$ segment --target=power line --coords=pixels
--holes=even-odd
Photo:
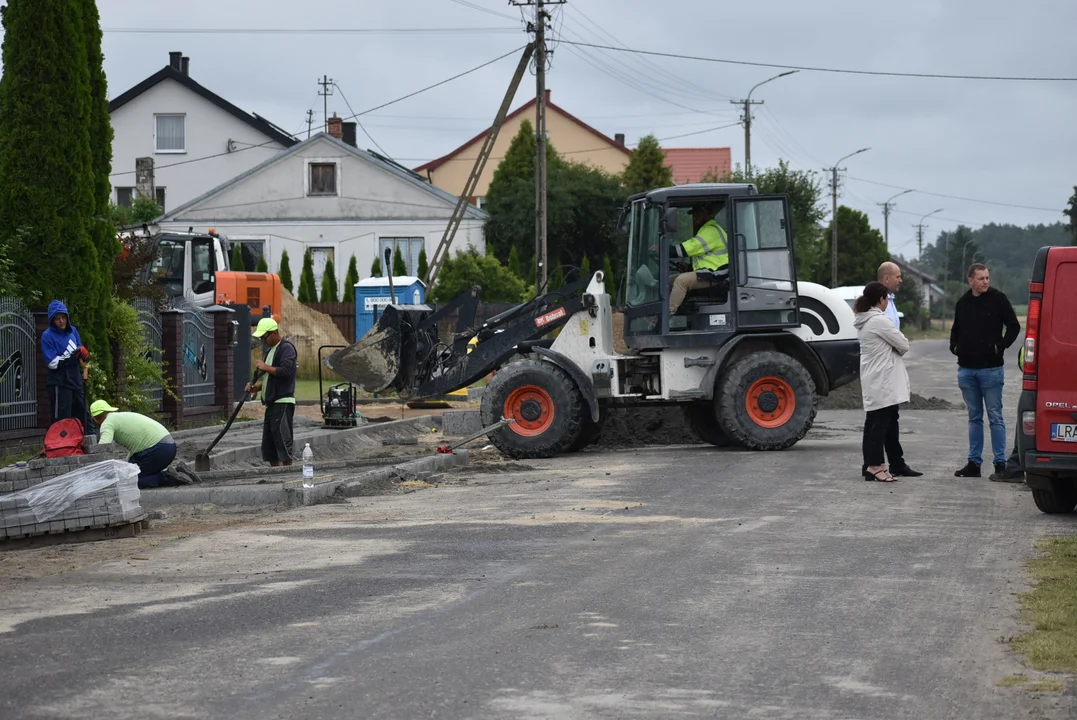
[[[123,34],[161,34],[222,35],[240,34],[253,35],[411,35],[438,34],[500,34],[519,33],[518,28],[487,27],[455,27],[451,28],[103,28],[102,33]]]
[[[1055,213],[1061,213],[1061,209],[1025,205],[972,198],[952,195],[926,191],[917,189],[918,194],[926,195],[955,200],[998,206]],[[898,189],[904,189],[904,187],[855,177],[851,176],[847,176],[848,179],[889,188]]]
[[[524,47],[520,47],[510,52],[451,77],[391,101],[382,104],[373,108],[342,119],[347,121],[397,103],[467,75],[514,54],[518,53]],[[189,164],[269,145],[276,143],[276,139],[230,152],[223,152],[159,166],[154,169],[159,170]],[[113,173],[109,177],[115,177],[132,174],[137,172],[133,170]]]
[[[624,52],[642,55],[725,64],[819,72],[876,76],[945,79],[1014,81],[1073,82],[1077,82],[1077,77],[992,76],[902,72],[871,71],[759,62],[714,58],[635,49],[567,40],[562,39],[563,44],[620,52]]]
[[[396,99],[382,104],[343,119],[346,120],[355,118],[372,113],[380,109],[393,105],[427,91],[441,86],[491,65],[510,56],[515,55],[521,51],[527,46],[520,46],[515,49],[486,62],[448,78],[408,94]]]
[[[366,129],[356,115],[354,111],[339,85],[334,82],[334,85],[341,95],[349,111],[353,113],[353,116],[357,125],[380,152],[388,158],[392,159],[391,155],[381,147],[373,137]]]
[[[516,20],[515,17],[490,9],[465,0],[450,0],[451,2],[501,18],[511,20]]]

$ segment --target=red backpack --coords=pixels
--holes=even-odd
[[[43,455],[47,458],[54,458],[79,455],[83,455],[84,432],[82,423],[77,418],[69,418],[59,420],[52,424],[45,435]]]

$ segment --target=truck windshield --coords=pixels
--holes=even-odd
[[[150,266],[149,275],[151,281],[164,285],[167,295],[174,297],[182,295],[183,289],[184,261],[185,245],[184,241],[163,240],[159,242],[157,255]]]

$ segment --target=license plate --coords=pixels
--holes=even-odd
[[[1057,442],[1077,442],[1077,424],[1065,424],[1055,423],[1051,425],[1051,440]]]

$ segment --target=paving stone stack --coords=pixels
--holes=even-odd
[[[29,489],[0,496],[0,539],[122,525],[140,520],[145,516],[140,503],[140,492],[137,486],[138,467],[122,460],[108,459],[73,463],[69,472],[36,484]],[[95,457],[90,455],[70,459]]]
[[[89,436],[84,439],[83,448],[85,455],[56,458],[36,458],[14,466],[0,468],[0,494],[20,491],[32,487],[52,478],[65,474],[79,467],[83,467],[109,459],[124,459],[128,455],[122,446],[113,443],[101,445],[96,443],[96,438]]]

